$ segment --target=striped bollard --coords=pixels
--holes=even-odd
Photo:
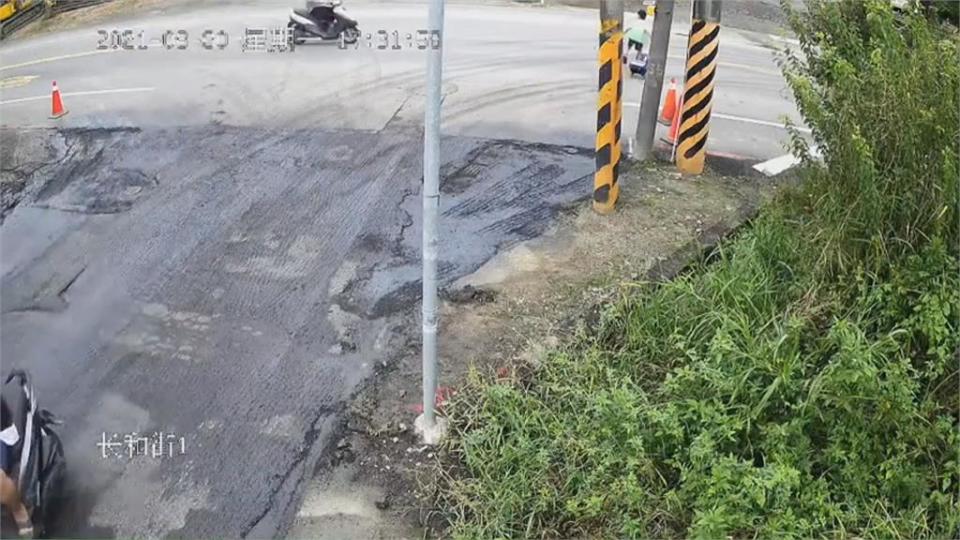
[[[619,167],[621,156],[620,142],[622,109],[622,40],[623,0],[601,0],[601,21],[599,39],[599,90],[596,140],[596,167],[594,179],[593,209],[600,214],[606,214],[613,211],[619,194]]]
[[[698,0],[693,3],[693,22],[690,33],[686,66],[686,81],[684,90],[676,152],[676,163],[679,170],[686,174],[701,174],[704,168],[705,148],[708,136],[719,42],[720,20],[720,1]]]

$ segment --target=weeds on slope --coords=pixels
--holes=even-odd
[[[709,263],[658,287],[645,283],[607,307],[598,329],[571,340],[527,377],[509,383],[477,375],[450,408],[452,431],[443,451],[450,466],[440,498],[455,537],[811,538],[956,538],[960,532],[960,439],[958,355],[960,348],[960,266],[958,248],[958,167],[960,59],[957,37],[915,15],[896,19],[884,1],[809,2],[803,16],[788,10],[804,56],[786,58],[783,69],[823,156],[823,164],[813,160],[801,138],[793,139],[797,153],[806,157],[804,187],[777,200],[739,238],[719,248]]]

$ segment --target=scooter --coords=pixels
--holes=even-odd
[[[341,0],[313,1],[308,0],[304,9],[296,8],[291,11],[288,27],[294,32],[294,44],[302,44],[310,40],[328,41],[341,40],[347,44],[354,44],[361,35],[357,26],[358,22],[345,14],[341,4]]]
[[[12,470],[16,475],[17,487],[23,502],[30,515],[35,534],[42,535],[49,520],[52,506],[62,489],[66,466],[62,442],[51,426],[62,424],[48,410],[38,408],[37,395],[28,373],[22,370],[13,370],[6,378],[0,397],[14,429],[16,442],[10,446],[12,457]]]

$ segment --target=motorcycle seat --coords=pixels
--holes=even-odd
[[[307,0],[306,5],[307,9],[311,10],[319,7],[331,9],[337,7],[341,5],[341,0],[315,0],[311,1]]]

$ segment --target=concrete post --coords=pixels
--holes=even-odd
[[[719,43],[721,0],[694,0],[693,5],[693,14],[688,46],[686,65],[686,80],[683,94],[679,130],[676,147],[676,161],[678,169],[685,174],[700,174],[704,170],[705,150],[708,135]]]
[[[621,151],[620,143],[622,108],[622,80],[623,0],[600,0],[600,23],[598,60],[599,64],[599,86],[596,141],[596,170],[594,178],[593,209],[602,214],[612,212],[619,194],[619,186],[618,182]]]
[[[636,130],[636,146],[635,159],[644,160],[648,159],[652,151],[656,130],[657,119],[668,52],[670,34],[673,17],[674,0],[658,0],[655,11],[646,78],[644,84],[638,123]]]

